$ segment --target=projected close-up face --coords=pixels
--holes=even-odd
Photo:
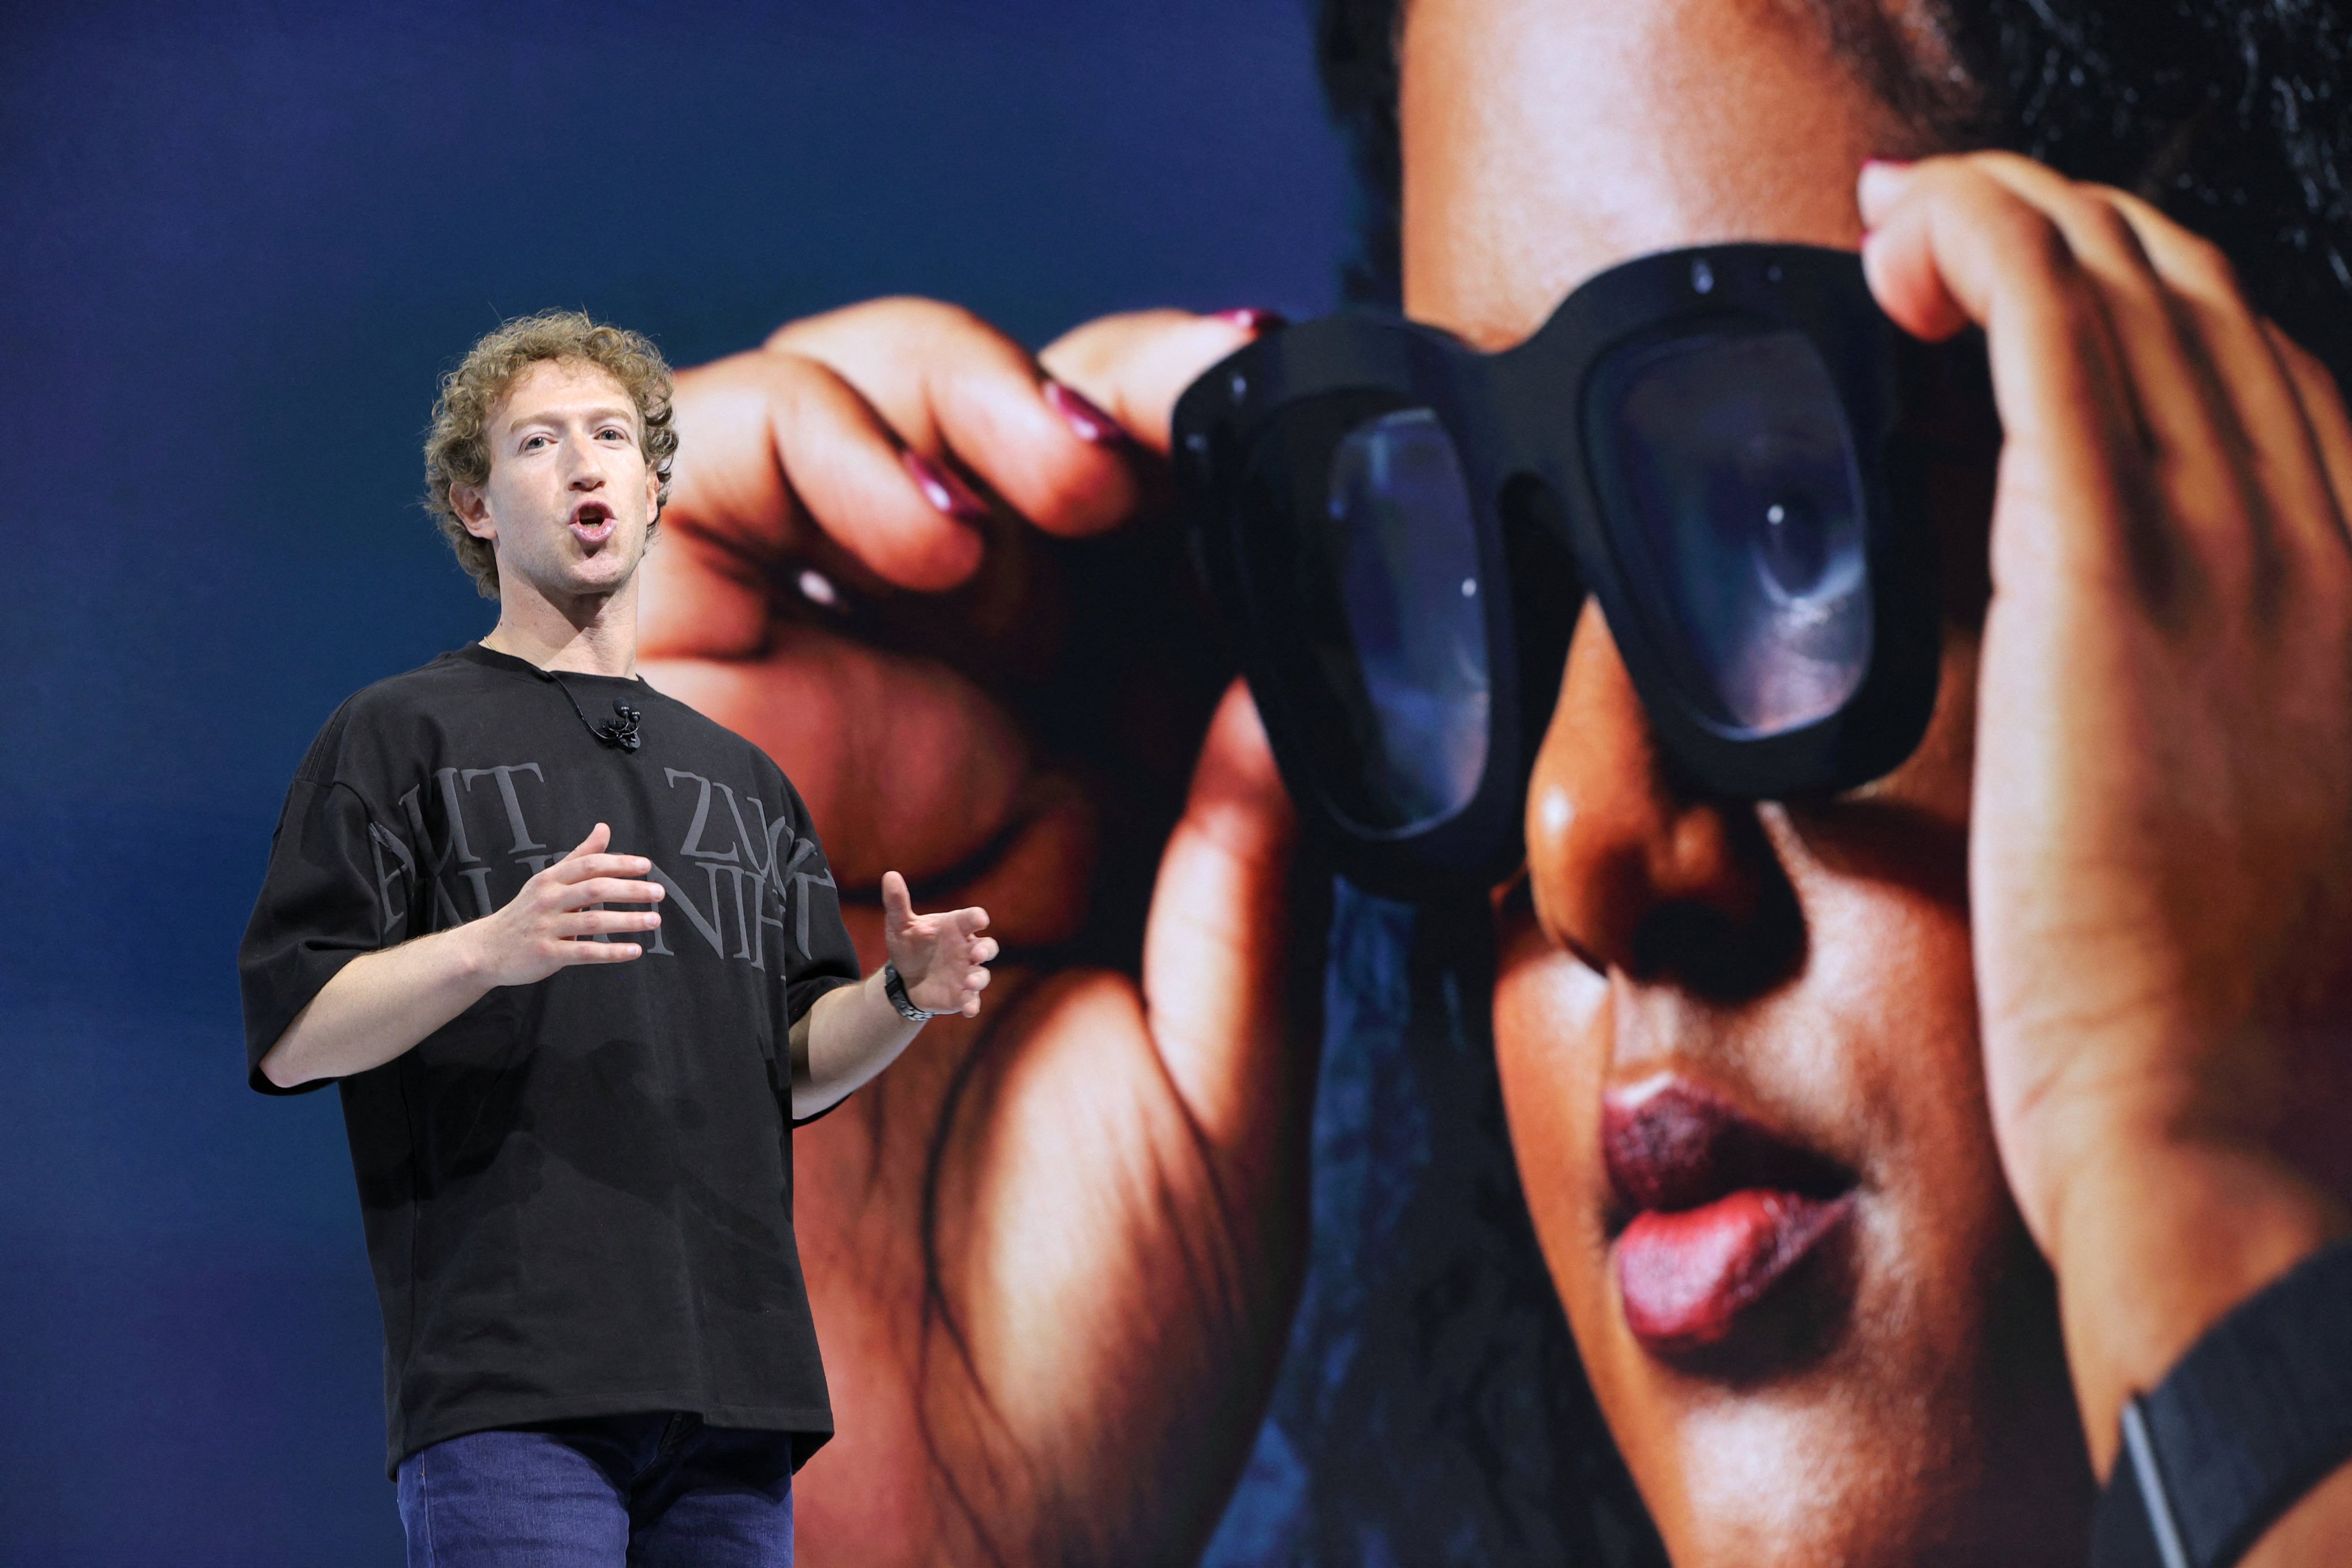
[[[1570,656],[1528,794],[1528,879],[1506,894],[1495,1025],[1512,1139],[1540,1244],[1607,1421],[1677,1563],[2078,1559],[2090,1500],[2049,1281],[2005,1189],[1986,1109],[1972,983],[1965,868],[1975,651],[1969,604],[1951,607],[1936,716],[1910,761],[1878,783],[1815,805],[1723,803],[1692,787],[1664,756],[1600,609],[1588,601],[1578,616]],[[1819,6],[1706,2],[1643,6],[1415,0],[1401,37],[1403,279],[1407,312],[1495,351],[1526,337],[1577,283],[1615,262],[1663,248],[1739,239],[1858,246],[1853,176],[1864,160],[1934,150],[1874,92]],[[1948,557],[1983,556],[1987,475],[1940,488],[1978,500],[1935,520]],[[1931,69],[1933,35],[1908,38]]]

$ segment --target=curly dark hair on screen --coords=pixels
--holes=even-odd
[[[2253,303],[2352,383],[2352,201],[2345,175],[2352,159],[2347,68],[2352,61],[2352,5],[2336,0],[1929,0],[1913,11],[1955,61],[1937,73],[1890,58],[1883,8],[1864,0],[1813,0],[1840,51],[1890,106],[1919,124],[1932,146],[2009,148],[2041,160],[2070,176],[2134,189],[2230,255]],[[1348,136],[1365,188],[1362,255],[1347,279],[1349,297],[1369,303],[1393,303],[1397,289],[1399,163],[1394,37],[1404,0],[1320,0],[1318,61],[1330,108]]]

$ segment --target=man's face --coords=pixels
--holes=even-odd
[[[2048,1280],[2007,1196],[1983,1100],[1965,879],[1976,647],[1964,602],[1947,628],[1940,704],[1923,746],[1895,775],[1843,798],[1801,807],[1714,802],[1679,782],[1663,760],[1599,609],[1587,604],[1529,789],[1528,878],[1504,898],[1495,1028],[1514,1146],[1540,1241],[1603,1411],[1678,1564],[2081,1560],[2089,1490]],[[1493,349],[1526,337],[1574,284],[1620,259],[1671,247],[1748,238],[1857,246],[1853,181],[1864,157],[1925,152],[1831,47],[1823,5],[1743,0],[1412,0],[1402,42],[1404,283],[1408,312]],[[1989,476],[1979,470],[1940,488],[1961,502],[1939,520],[1948,560],[1982,562]]]
[[[525,592],[566,610],[609,597],[628,585],[646,548],[657,505],[660,480],[646,461],[635,404],[611,373],[586,362],[563,360],[535,363],[518,377],[488,425],[490,472],[481,489],[453,486],[453,498],[468,531],[495,543],[502,599]]]

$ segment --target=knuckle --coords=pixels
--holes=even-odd
[[[2287,369],[2313,393],[2328,401],[2341,403],[2341,386],[2334,372],[2327,363],[2271,323],[2265,322],[2266,333]]]
[[[2095,181],[2074,181],[2053,170],[2049,170],[2050,174],[2066,189],[2119,214],[2124,204],[2132,199],[2126,192],[2116,186]],[[2047,165],[2037,164],[2034,166],[2047,169]]]
[[[1959,204],[1973,208],[2032,206],[2004,176],[2004,160],[2013,160],[2015,155],[1999,152],[1982,152],[1923,160],[1911,183],[1936,201]]]
[[[923,297],[908,297],[903,301],[908,326],[924,332],[965,339],[982,338],[993,342],[1003,337],[995,328],[975,311],[954,302]]]
[[[2222,247],[2202,235],[2177,226],[2177,237],[2171,241],[2177,269],[2203,292],[2243,307],[2244,297],[2241,279],[2235,263]]]
[[[994,335],[982,319],[962,307],[926,296],[892,294],[783,324],[767,338],[765,347],[823,363],[843,355],[853,357],[873,349],[935,340],[944,336],[967,336],[976,331]]]
[[[1992,177],[2005,174],[2021,180],[2039,181],[2053,177],[2054,174],[2048,166],[2013,150],[1996,148],[1981,150],[1958,155],[1951,161],[1952,165]]]
[[[888,295],[845,308],[835,314],[836,320],[863,326],[885,326],[895,331],[924,331],[960,327],[979,320],[971,311],[950,302],[926,295],[898,294]]]
[[[1037,465],[1034,504],[1045,516],[1075,521],[1093,521],[1115,516],[1127,504],[1129,480],[1114,466],[1118,460],[1087,447]]]
[[[797,347],[764,356],[762,388],[779,419],[796,421],[827,417],[840,405],[847,391],[846,384],[828,364]]]
[[[2153,277],[2153,268],[2137,230],[2113,203],[2089,192],[2076,191],[2063,198],[2071,221],[2085,237],[2142,274]]]
[[[2053,287],[2080,288],[2083,280],[2079,257],[2053,216],[2019,199],[2010,195],[2000,202],[1996,220],[2001,232],[2001,240],[2016,258],[2018,265]]]

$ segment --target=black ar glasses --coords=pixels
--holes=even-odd
[[[1931,537],[1918,515],[1919,463],[1903,420],[1922,349],[1878,311],[1854,255],[1798,245],[1726,245],[1643,257],[1591,279],[1523,345],[1487,356],[1432,328],[1354,313],[1285,329],[1229,356],[1190,386],[1175,410],[1179,478],[1200,564],[1232,630],[1288,789],[1353,879],[1395,895],[1493,883],[1517,863],[1526,782],[1584,595],[1596,595],[1665,752],[1695,786],[1735,798],[1776,798],[1848,788],[1888,772],[1916,747],[1935,700],[1939,638]]]

